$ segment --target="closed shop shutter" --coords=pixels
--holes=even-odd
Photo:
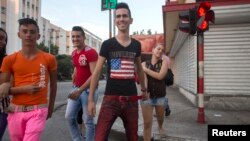
[[[196,36],[188,36],[181,47],[176,55],[175,60],[177,63],[175,64],[176,66],[175,83],[179,86],[185,89],[190,92],[195,93],[197,93],[197,63],[196,65],[197,59],[196,40],[197,40]]]
[[[204,39],[205,37],[204,44],[204,83],[205,91],[204,89],[205,94],[218,95],[250,95],[250,24],[233,24],[229,25],[218,25],[210,26],[210,30],[207,32],[205,32]]]

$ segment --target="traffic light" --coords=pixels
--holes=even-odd
[[[180,23],[179,24],[179,30],[181,30],[182,31],[190,34],[193,35],[196,33],[196,8],[192,8],[194,9],[190,9],[186,11],[181,11],[179,14]]]
[[[204,2],[200,4],[197,10],[197,31],[199,32],[203,32],[209,29],[209,22],[210,20],[213,24],[214,23],[215,17],[214,11],[209,9],[211,8],[211,4],[208,2]]]

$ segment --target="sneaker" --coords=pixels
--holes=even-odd
[[[170,109],[166,108],[165,111],[165,115],[166,117],[170,115],[171,111]]]

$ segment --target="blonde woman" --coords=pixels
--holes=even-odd
[[[148,61],[142,63],[143,69],[147,79],[146,81],[147,85],[147,99],[145,100],[141,100],[140,104],[141,104],[142,111],[144,123],[144,141],[150,141],[152,136],[153,111],[155,109],[157,120],[159,127],[159,133],[162,137],[166,137],[165,130],[163,127],[164,117],[165,107],[164,105],[166,93],[166,85],[164,81],[165,75],[166,75],[168,66],[167,65],[166,59],[162,60],[162,56],[164,48],[163,44],[158,44],[157,46],[153,48],[152,52],[152,56],[150,60],[146,60]]]

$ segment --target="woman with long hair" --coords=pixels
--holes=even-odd
[[[9,87],[9,83],[1,83],[0,88],[0,140],[2,140],[2,137],[5,131],[7,124],[7,113],[4,112],[7,110],[5,110],[8,106],[10,101],[8,96],[6,92],[5,93],[6,87],[6,86]],[[6,52],[7,39],[7,35],[6,31],[2,28],[0,28],[0,67],[2,64],[3,58],[7,55]]]
[[[165,130],[163,127],[164,117],[165,108],[164,103],[165,105],[166,87],[165,80],[164,80],[166,75],[168,66],[166,60],[167,59],[162,59],[164,48],[162,44],[158,44],[157,46],[153,48],[152,52],[152,56],[150,60],[146,60],[148,61],[142,63],[143,69],[147,80],[145,81],[147,86],[147,98],[143,100],[142,99],[140,105],[141,103],[142,112],[144,123],[144,141],[150,141],[152,136],[153,111],[155,108],[156,116],[159,128],[159,133],[161,137],[166,137]]]

